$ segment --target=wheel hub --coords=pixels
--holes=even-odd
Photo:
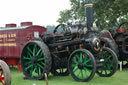
[[[79,69],[84,69],[84,64],[83,63],[79,63],[78,66]]]
[[[36,57],[38,56],[34,56],[33,58],[32,56],[32,63],[35,64],[36,63],[38,58]]]

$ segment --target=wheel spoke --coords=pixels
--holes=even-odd
[[[32,50],[28,47],[27,46],[28,51],[32,54],[33,54]]]
[[[42,50],[41,49],[37,52],[36,56],[40,55],[39,54]]]
[[[35,70],[38,74],[39,76],[39,72],[36,64],[35,67],[36,70]]]
[[[107,50],[105,53],[105,54],[107,57],[109,53],[108,52]]]
[[[41,68],[39,66],[39,76],[41,76]]]
[[[84,59],[84,63],[82,64],[86,64],[87,54],[85,54]]]
[[[33,51],[33,56],[35,56],[36,50],[36,44],[34,44]]]
[[[72,64],[72,67],[76,67],[78,65],[76,64]]]
[[[40,63],[45,66],[45,63],[41,62]]]
[[[86,68],[84,68],[85,74],[88,79],[88,76]]]
[[[43,53],[41,50],[40,57],[42,57]]]
[[[25,69],[26,71],[33,66],[32,64],[30,65],[26,68]]]
[[[84,69],[91,73],[92,71],[88,69],[85,67],[84,68]]]
[[[44,58],[41,58],[37,59],[37,61],[41,61],[45,59]]]
[[[82,52],[80,52],[80,61],[82,64]]]
[[[74,63],[78,64],[78,63],[73,57],[72,61],[74,61]]]
[[[3,71],[2,69],[1,76],[2,76],[4,72]]]
[[[106,67],[111,70],[110,67],[112,65],[110,65],[106,63]]]
[[[110,67],[114,68],[115,66],[113,64],[109,64]]]
[[[37,65],[41,68],[44,69],[44,67],[38,63]]]
[[[83,70],[79,70],[81,71],[81,75],[82,79],[84,78],[83,74]]]
[[[115,61],[113,60],[108,61],[106,62],[109,63],[113,64]]]
[[[105,59],[106,61],[110,59],[112,56],[111,54],[110,56]]]
[[[75,56],[79,61],[80,59],[78,55],[77,53]]]
[[[32,77],[34,77],[34,75],[36,68],[32,71]]]
[[[93,65],[85,65],[88,67],[93,67]]]
[[[32,61],[31,61],[27,62],[24,63],[27,65],[32,63]]]
[[[111,72],[110,73],[113,71],[111,70],[110,65],[106,64],[107,69]]]
[[[90,61],[91,61],[90,57],[86,62],[85,60],[85,64],[89,62]]]
[[[31,60],[31,58],[27,57],[24,56],[24,59],[27,60]]]
[[[79,78],[81,71],[79,69],[79,72],[76,76]]]
[[[77,67],[73,70],[74,74],[79,68]]]
[[[27,53],[32,60],[32,56],[29,52],[28,50]]]
[[[30,73],[33,78],[32,74],[33,68],[35,66],[32,66],[30,72]]]

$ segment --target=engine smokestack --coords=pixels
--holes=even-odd
[[[85,13],[86,11],[85,15],[86,13],[87,22],[87,26],[88,30],[91,30],[91,28],[93,25],[93,4],[86,4],[85,7]]]

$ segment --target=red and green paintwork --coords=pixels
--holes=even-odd
[[[16,25],[14,24],[6,24],[6,27],[1,27],[0,30],[0,59],[4,60],[7,64],[12,65],[18,65],[19,71],[21,71],[20,68],[20,56],[24,43],[25,43],[30,40],[35,39],[33,38],[40,36],[38,35],[42,34],[47,31],[47,29],[41,26],[36,25],[32,25],[31,22],[23,22],[25,23],[21,23],[21,27],[16,27]]]

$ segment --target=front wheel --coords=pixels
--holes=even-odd
[[[69,59],[68,64],[69,72],[70,72],[72,77],[73,77],[74,80],[81,82],[86,82],[92,79],[95,73],[96,69],[96,63],[94,57],[88,50],[82,49],[77,49],[79,50],[75,50],[71,55]]]
[[[118,60],[117,56],[114,51],[109,48],[105,47],[104,47],[101,52],[100,52],[98,57],[100,60],[104,60],[104,63],[102,67],[97,68],[97,74],[102,77],[110,77],[111,76],[117,71],[118,67]]]

